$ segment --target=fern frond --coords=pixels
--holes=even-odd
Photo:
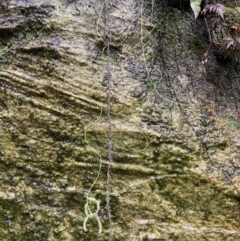
[[[204,8],[201,13],[204,15],[207,15],[209,13],[215,13],[223,19],[224,19],[225,6],[224,5],[220,3],[215,3],[217,4],[207,4]]]
[[[239,32],[240,32],[240,23],[234,23],[231,27],[231,29],[236,31]]]
[[[240,36],[232,37],[228,36],[223,39],[224,41],[224,47],[225,51],[234,50],[240,50]]]

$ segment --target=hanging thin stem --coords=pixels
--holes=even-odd
[[[110,227],[109,241],[113,240],[112,239],[112,238],[111,223],[112,225],[111,219],[110,198],[110,194],[111,186],[110,188],[111,172],[111,166],[113,161],[112,156],[112,150],[113,146],[112,137],[112,131],[111,110],[111,93],[112,77],[111,72],[110,57],[111,53],[110,49],[111,37],[111,33],[109,23],[109,17],[108,13],[109,1],[105,1],[105,31],[104,35],[105,39],[106,47],[107,60],[106,71],[107,91],[107,111],[108,131],[108,138],[109,142],[108,149],[108,162],[107,173],[106,194],[106,205]]]

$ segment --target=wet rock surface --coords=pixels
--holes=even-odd
[[[151,3],[135,1],[112,1],[106,5],[104,1],[10,0],[0,2],[1,13],[0,40],[0,168],[0,238],[7,241],[106,240],[240,240],[239,223],[240,192],[239,119],[238,107],[239,101],[239,65],[228,62],[222,64],[213,53],[209,58],[209,73],[216,78],[214,82],[206,82],[201,59],[207,47],[200,24],[195,22],[187,1],[156,1]],[[103,227],[100,235],[97,216],[87,221],[87,232],[83,228],[86,213],[84,209],[88,196],[100,202],[100,209],[97,215]],[[89,189],[98,175],[100,160],[102,164],[99,178],[88,194]],[[109,160],[113,160],[111,164],[110,183],[107,179]],[[90,203],[90,209],[96,210],[94,203]],[[108,201],[106,187],[110,189]],[[110,209],[111,221],[107,220]]]

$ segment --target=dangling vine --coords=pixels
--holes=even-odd
[[[84,207],[84,211],[85,215],[86,216],[84,220],[83,227],[84,231],[87,231],[87,226],[88,219],[90,219],[95,218],[97,221],[99,230],[98,231],[100,234],[102,231],[102,225],[98,215],[98,213],[100,209],[100,201],[95,199],[96,198],[90,197],[91,190],[97,182],[99,178],[101,172],[102,166],[102,158],[98,151],[92,146],[90,144],[87,137],[87,133],[88,129],[98,122],[102,115],[103,109],[101,105],[99,105],[100,109],[100,113],[97,119],[93,122],[85,126],[84,131],[84,138],[87,145],[98,157],[99,166],[97,175],[95,179],[87,192],[86,197],[86,203]],[[92,203],[96,205],[96,211],[91,211],[90,204],[91,203]],[[93,100],[88,93],[86,93],[88,97],[89,98]]]
[[[105,78],[107,85],[107,107],[106,112],[107,116],[108,128],[108,153],[107,151],[108,159],[107,175],[106,188],[106,205],[109,224],[110,225],[109,232],[109,240],[111,241],[112,239],[112,231],[111,227],[112,223],[111,215],[110,202],[110,193],[111,189],[110,185],[111,173],[111,166],[113,161],[112,154],[113,145],[112,136],[112,131],[111,110],[111,91],[112,79],[111,68],[110,57],[111,53],[110,49],[111,37],[111,32],[109,24],[109,15],[108,11],[109,5],[109,0],[108,0],[104,2],[105,10],[105,23],[104,40],[106,48],[107,61],[106,66],[106,71]]]
[[[109,139],[108,148],[108,164],[107,171],[106,194],[106,206],[107,210],[108,220],[110,224],[110,231],[109,240],[112,240],[111,225],[111,221],[110,198],[110,191],[111,165],[113,161],[112,156],[112,149],[113,145],[112,140],[112,133],[111,110],[111,68],[110,59],[111,51],[110,53],[111,34],[110,27],[108,24],[109,21],[108,16],[109,0],[106,0],[102,5],[97,21],[96,30],[99,36],[104,43],[104,47],[102,51],[102,56],[106,51],[106,72],[103,78],[107,85],[107,96],[106,111],[108,127],[108,141]],[[87,193],[86,199],[86,203],[84,207],[85,218],[84,220],[83,227],[84,231],[88,231],[86,226],[89,218],[94,218],[97,220],[98,226],[98,232],[101,233],[102,231],[102,225],[98,213],[100,209],[100,200],[90,197],[90,193],[94,185],[96,184],[101,172],[102,166],[102,158],[98,151],[90,145],[87,136],[87,130],[92,126],[98,122],[102,115],[103,109],[100,105],[100,114],[95,122],[91,123],[84,128],[85,141],[90,148],[98,155],[99,161],[99,167],[97,175],[94,181],[89,189]],[[103,10],[105,13],[104,26],[104,35],[102,36],[99,29],[99,21],[102,16]],[[95,212],[91,211],[89,204],[91,201],[96,207]],[[92,98],[87,94],[89,98],[93,99]]]
[[[155,27],[152,27],[151,31],[145,36],[144,37],[143,30],[143,20],[144,22],[143,15],[143,1],[141,1],[140,18],[140,39],[142,51],[142,53],[145,69],[147,74],[146,79],[146,81],[149,81],[150,83],[151,90],[156,94],[162,99],[170,103],[174,104],[174,101],[171,100],[167,98],[160,94],[157,88],[157,86],[162,80],[162,71],[154,66],[154,70],[157,70],[160,75],[160,77],[158,81],[154,82],[151,77],[150,71],[147,65],[146,55],[144,47],[145,46],[144,42],[147,37],[152,34],[153,30],[154,32]],[[152,48],[149,49],[151,49],[152,57],[151,61],[153,66],[154,56],[154,52]],[[153,15],[154,4],[154,0],[152,0],[152,13]],[[154,16],[151,16],[151,20],[153,17]]]

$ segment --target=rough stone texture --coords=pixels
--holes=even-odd
[[[83,0],[79,1],[41,0],[0,0],[1,11],[0,40],[0,108],[1,112],[0,125],[0,239],[5,241],[26,241],[129,240],[133,241],[164,240],[170,241],[177,240],[240,240],[239,224],[240,220],[240,141],[238,104],[239,106],[239,65],[231,60],[223,60],[213,53],[209,56],[208,71],[213,81],[208,83],[205,78],[201,58],[208,46],[204,38],[205,28],[202,19],[195,23],[188,1],[134,1],[125,0],[99,1]],[[87,192],[90,197],[100,201],[99,218],[103,226],[102,233],[98,233],[98,223],[93,219],[87,222],[87,232],[83,231],[84,215]],[[112,153],[110,188],[110,199],[111,223],[108,219],[107,190],[106,192],[110,148]],[[97,183],[88,191],[98,174],[101,155],[102,167]],[[109,147],[109,132],[112,128],[112,148]],[[109,98],[111,120],[108,119]],[[90,205],[94,213],[96,207]],[[104,45],[109,42],[109,49]]]

